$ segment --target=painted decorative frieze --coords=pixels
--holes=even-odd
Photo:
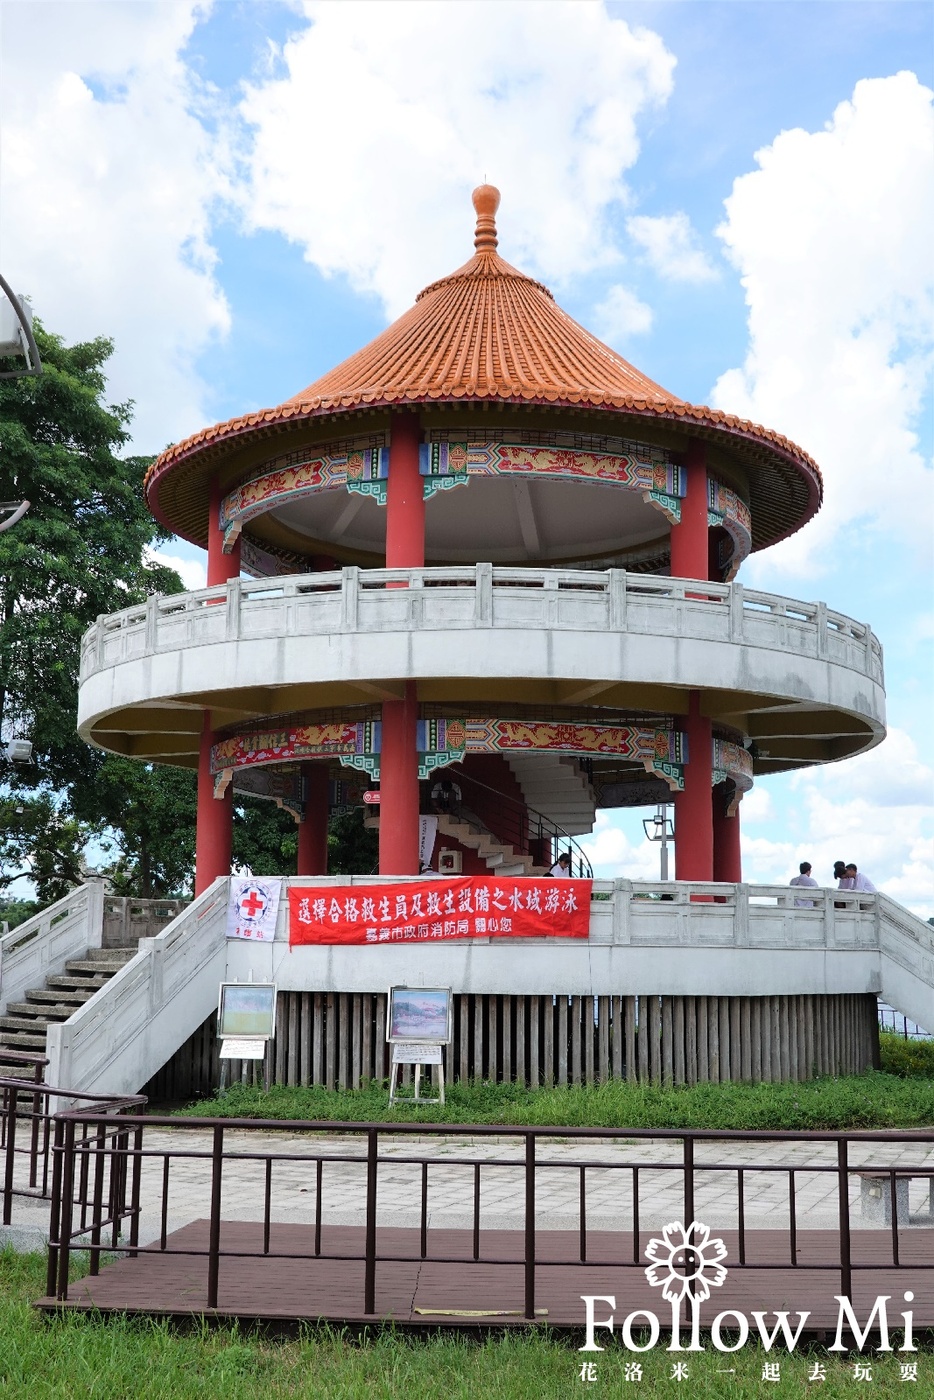
[[[299,450],[276,458],[259,473],[227,495],[221,503],[220,520],[225,552],[231,551],[244,525],[250,520],[278,506],[341,487],[353,493],[372,496],[384,505],[389,455],[387,447],[349,447],[337,451]]]
[[[720,566],[726,569],[726,582],[732,581],[743,561],[751,552],[751,514],[748,506],[735,491],[712,478],[708,478],[708,524],[709,528],[722,527],[727,531],[731,542],[731,546],[721,546]]]
[[[491,440],[487,441],[431,441],[420,446],[420,466],[425,500],[439,492],[468,484],[471,477],[518,475],[557,479],[603,481],[640,494],[675,523],[680,520],[680,500],[685,490],[683,469],[647,446],[644,455],[614,453],[561,446]]]

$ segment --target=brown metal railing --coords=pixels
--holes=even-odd
[[[310,1254],[271,1248],[273,1174],[277,1164],[308,1164],[308,1183],[314,1182],[314,1259],[363,1263],[362,1313],[377,1316],[377,1267],[419,1260],[434,1263],[522,1266],[521,1316],[531,1321],[536,1315],[536,1278],[541,1268],[592,1264],[591,1234],[608,1230],[589,1221],[588,1184],[592,1171],[621,1173],[631,1181],[631,1229],[609,1231],[619,1236],[619,1256],[609,1259],[601,1249],[600,1266],[642,1270],[645,1206],[652,1207],[650,1182],[661,1173],[680,1175],[684,1226],[694,1221],[698,1180],[708,1174],[728,1173],[736,1182],[737,1258],[731,1259],[732,1269],[823,1271],[849,1299],[854,1272],[889,1267],[934,1270],[934,1251],[924,1263],[901,1258],[900,1238],[908,1221],[899,1218],[897,1183],[907,1177],[934,1179],[929,1153],[934,1143],[934,1129],[886,1132],[751,1132],[610,1128],[529,1128],[408,1124],[123,1117],[117,1124],[102,1114],[73,1110],[57,1117],[49,1253],[48,1295],[67,1302],[70,1252],[76,1249],[90,1249],[92,1274],[97,1274],[101,1250],[138,1254],[143,1165],[161,1162],[144,1208],[160,1213],[160,1236],[146,1251],[204,1259],[208,1308],[217,1309],[220,1259],[257,1257],[256,1252],[221,1247],[222,1198],[225,1176],[239,1161],[263,1164],[262,1258],[306,1261]],[[471,1168],[473,1184],[471,1258],[429,1251],[428,1206],[431,1168]],[[579,1180],[578,1259],[540,1257],[535,1189],[542,1173],[576,1171]],[[402,1163],[417,1169],[419,1210],[418,1253],[406,1255],[377,1248],[377,1196],[380,1167],[384,1162],[397,1172]],[[760,1173],[788,1178],[787,1258],[747,1259],[747,1176]],[[168,1232],[168,1200],[173,1164],[201,1159],[211,1172],[208,1246],[175,1248]],[[522,1173],[521,1252],[506,1258],[482,1250],[481,1209],[483,1174],[504,1166]],[[359,1249],[328,1250],[322,1244],[324,1169],[350,1161],[366,1169],[360,1203],[363,1226]],[[837,1185],[837,1246],[829,1260],[800,1259],[797,1196],[799,1178],[816,1174],[828,1175]],[[853,1259],[849,1187],[857,1174],[887,1183],[891,1207],[888,1258]],[[697,1161],[696,1147],[707,1144],[804,1144],[833,1149],[830,1160],[767,1164],[723,1160]],[[365,1151],[329,1153],[310,1143],[308,1151],[293,1152],[229,1150],[224,1141],[230,1131],[269,1135],[282,1132],[338,1134],[360,1142]],[[513,1141],[523,1150],[517,1156],[436,1155],[422,1150],[411,1156],[381,1155],[381,1139],[408,1137]],[[131,1185],[129,1243],[118,1243],[119,1212],[111,1203],[103,1214],[101,1188],[96,1188],[89,1208],[87,1182],[99,1182],[104,1163]],[[926,1149],[917,1167],[851,1161],[853,1143],[923,1143]],[[586,1154],[585,1145],[662,1140],[676,1149],[669,1160],[609,1161]],[[145,1127],[210,1132],[210,1147],[144,1146]],[[540,1142],[557,1138],[582,1145],[581,1155],[552,1161],[537,1155]],[[81,1203],[81,1222],[73,1221],[74,1202]],[[344,1210],[352,1203],[345,1183],[342,1197]],[[112,1227],[111,1243],[102,1243],[106,1227]]]
[[[83,1093],[41,1083],[41,1074],[48,1061],[44,1056],[5,1051],[0,1058],[0,1064],[34,1067],[34,1079],[0,1076],[0,1155],[2,1159],[2,1224],[12,1224],[13,1197],[48,1198],[54,1190],[54,1165],[51,1192],[49,1176],[54,1114],[63,1103],[79,1101],[92,1110],[109,1117],[146,1106],[147,1100],[142,1094],[118,1098],[111,1095]],[[17,1175],[17,1162],[24,1159],[26,1163],[25,1184]]]

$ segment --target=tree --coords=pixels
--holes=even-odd
[[[100,760],[93,783],[73,786],[70,805],[77,816],[94,823],[100,850],[113,859],[99,870],[109,878],[114,894],[146,898],[181,897],[191,884],[195,850],[196,776],[190,770],[154,765],[116,756],[93,755]]]
[[[150,592],[180,592],[183,586],[174,571],[145,561],[146,547],[165,537],[148,513],[141,490],[148,458],[116,456],[127,441],[132,404],[104,405],[105,366],[113,343],[103,338],[69,347],[37,324],[35,331],[45,369],[40,377],[0,381],[0,499],[29,499],[32,509],[14,528],[0,534],[0,727],[34,741],[38,784],[61,790],[75,779],[75,765],[85,771],[88,751],[75,734],[79,638],[98,616],[140,602]]]

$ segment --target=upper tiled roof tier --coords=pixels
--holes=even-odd
[[[749,468],[777,468],[784,485],[776,492],[763,482],[764,494],[778,509],[754,531],[754,548],[773,542],[799,528],[820,507],[821,481],[817,466],[803,450],[780,434],[719,410],[689,404],[655,383],[566,314],[545,286],[519,272],[498,255],[494,218],[500,195],[489,185],[474,192],[477,221],[476,253],[460,270],[427,286],[412,307],[373,341],[299,393],[275,407],[241,416],[203,430],[166,450],[149,469],[146,486],[150,506],[168,526],[203,543],[206,518],[206,477],[249,440],[291,433],[318,420],[407,405],[510,404],[606,413],[630,420],[625,431],[636,432],[634,419],[676,422],[680,430],[714,441]]]

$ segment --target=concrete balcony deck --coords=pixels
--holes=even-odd
[[[416,679],[421,701],[615,706],[680,713],[686,689],[702,688],[710,717],[751,733],[764,751],[760,772],[847,756],[877,744],[885,733],[882,648],[868,626],[816,604],[724,584],[608,572],[502,568],[481,564],[471,567],[337,572],[252,581],[163,598],[100,619],[83,638],[78,726],[85,737],[117,752],[184,763],[196,754],[201,705],[221,711],[222,723],[319,707],[358,705],[397,695],[402,681]],[[745,722],[756,712],[764,715],[760,726]]]

